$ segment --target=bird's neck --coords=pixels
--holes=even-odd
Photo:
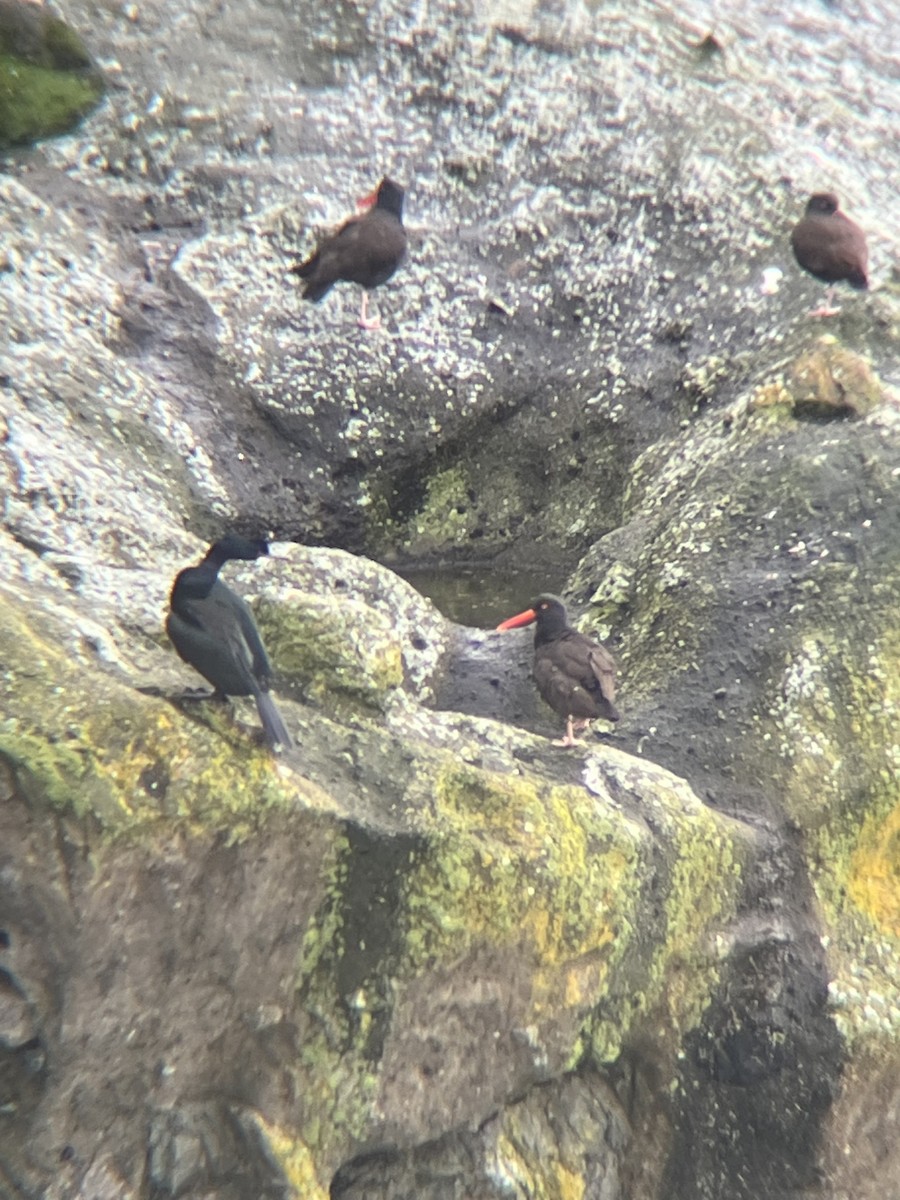
[[[205,558],[199,565],[187,568],[180,572],[172,589],[172,604],[186,600],[205,599],[216,584],[221,563],[217,562],[209,562]]]
[[[403,202],[402,198],[398,199],[394,197],[388,198],[379,198],[376,204],[375,209],[380,212],[392,214],[398,221],[402,221],[402,214]]]
[[[538,623],[535,631],[534,644],[536,648],[554,641],[566,635],[569,631],[569,627],[564,619],[553,619]]]
[[[212,573],[214,578],[217,575],[220,569],[229,558],[229,554],[217,544],[210,547],[200,564],[195,569],[199,571],[204,570]]]

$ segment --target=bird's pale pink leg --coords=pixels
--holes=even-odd
[[[368,292],[364,289],[358,323],[361,328],[368,330],[375,330],[380,328],[380,318],[377,316],[370,318],[367,315]]]
[[[820,318],[831,317],[839,314],[841,310],[839,306],[834,306],[835,286],[830,286],[827,290],[823,304],[808,314],[812,318]]]
[[[574,735],[574,724],[573,717],[570,715],[567,720],[566,736],[561,739],[554,739],[552,744],[558,746],[569,748],[582,744]],[[586,725],[588,722],[579,722],[579,725]]]

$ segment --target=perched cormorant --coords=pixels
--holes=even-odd
[[[379,318],[367,318],[368,290],[383,284],[393,275],[406,254],[407,240],[402,223],[404,189],[386,176],[373,193],[358,202],[369,209],[365,214],[351,218],[334,234],[326,239],[309,259],[292,267],[290,271],[306,281],[303,297],[314,302],[321,300],[338,281],[345,281],[359,284],[364,288],[358,324],[364,329],[377,329],[380,324]]]
[[[269,554],[267,542],[230,534],[211,546],[199,564],[182,570],[175,579],[170,596],[170,608],[166,621],[166,630],[179,655],[213,685],[215,698],[252,695],[256,703],[268,745],[290,746],[292,741],[269,692],[271,667],[252,614],[246,602],[217,577],[224,562],[232,559],[253,560]]]
[[[568,623],[565,605],[558,597],[546,593],[537,597],[529,609],[502,622],[497,629],[502,631],[535,623],[533,675],[540,694],[546,703],[567,721],[566,737],[553,743],[567,747],[579,744],[573,733],[586,729],[592,719],[600,717],[616,722],[620,716],[615,706],[615,661],[603,646],[572,628]]]
[[[810,197],[803,217],[794,228],[791,235],[791,245],[798,264],[812,276],[829,285],[824,304],[812,312],[811,316],[833,316],[841,310],[832,306],[835,284],[844,280],[857,290],[864,290],[868,287],[866,238],[861,228],[840,211],[838,197],[832,193],[816,193]]]

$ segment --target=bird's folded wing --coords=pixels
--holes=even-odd
[[[601,646],[595,646],[591,652],[589,659],[592,672],[599,685],[602,696],[611,703],[615,700],[615,662],[607,650]]]

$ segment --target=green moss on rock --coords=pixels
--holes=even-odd
[[[792,397],[795,415],[816,417],[865,416],[883,401],[883,392],[880,382],[868,363],[858,355],[840,345],[832,335],[823,336],[811,351],[800,356],[791,367],[788,386]]]
[[[369,515],[370,537],[373,547],[395,550],[400,548],[406,553],[419,558],[426,558],[467,544],[479,521],[469,498],[470,481],[463,465],[438,470],[425,481],[424,494],[412,513],[400,515],[392,514],[390,501],[386,495],[373,494]]]
[[[480,940],[498,944],[524,944],[546,977],[536,981],[536,996],[550,984],[550,971],[583,955],[594,955],[595,987],[615,957],[616,939],[633,918],[639,884],[635,870],[641,838],[639,830],[620,814],[605,814],[583,788],[541,785],[532,780],[505,777],[453,764],[440,771],[432,783],[435,824],[431,852],[416,864],[406,880],[409,911],[408,953],[414,971],[436,958],[451,960]],[[569,989],[574,997],[582,991],[573,975]]]
[[[900,744],[896,731],[900,700],[900,638],[894,628],[880,632],[868,627],[860,640],[845,627],[838,635],[822,626],[809,633],[785,671],[774,713],[781,736],[779,752],[785,766],[784,783],[787,810],[807,834],[811,877],[824,913],[832,978],[831,995],[837,1023],[848,1040],[900,1036],[900,1006],[893,1000],[900,985],[900,807]],[[855,599],[853,581],[836,575],[829,597],[838,610]]]
[[[529,1129],[509,1128],[497,1141],[493,1154],[493,1174],[516,1189],[512,1194],[526,1195],[532,1200],[586,1200],[587,1184],[583,1172],[577,1168],[573,1169],[556,1155],[550,1157],[545,1153],[535,1153]]]
[[[278,664],[279,675],[298,686],[304,694],[331,709],[348,715],[348,702],[382,710],[393,689],[402,686],[404,677],[402,651],[397,634],[385,615],[350,597],[320,596],[294,590],[282,593],[277,602],[264,597],[255,608],[271,659]]]
[[[35,5],[0,3],[0,148],[26,144],[71,130],[99,101],[104,91],[102,82],[79,35],[56,16]]]
[[[328,1186],[319,1180],[314,1156],[305,1142],[282,1127],[267,1121],[259,1114],[253,1114],[256,1124],[269,1149],[297,1200],[327,1200],[330,1194]]]
[[[64,649],[67,640],[50,617],[36,609],[25,614],[14,599],[4,595],[0,608],[0,659],[5,665],[0,682],[0,756],[7,762],[20,788],[33,799],[82,818],[91,817],[107,835],[114,836],[150,829],[166,820],[209,828],[226,827],[231,839],[241,838],[256,829],[268,810],[293,803],[300,788],[318,805],[322,799],[313,785],[294,777],[284,778],[285,767],[237,727],[228,713],[218,717],[221,733],[179,714],[170,704],[138,693],[103,672],[91,670]]]

